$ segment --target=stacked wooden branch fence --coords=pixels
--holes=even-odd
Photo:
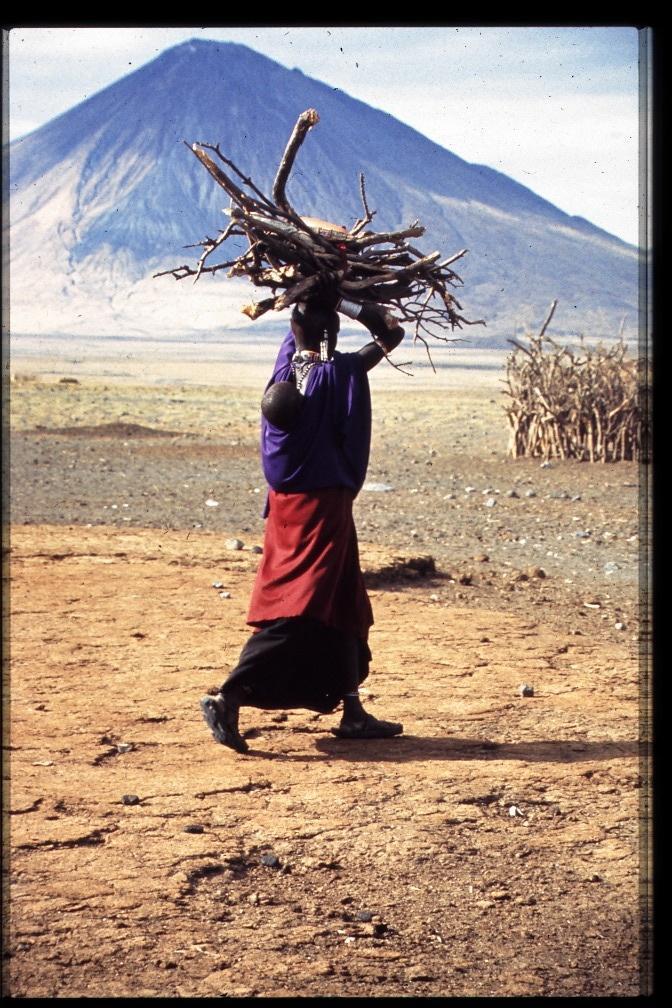
[[[510,429],[509,453],[514,457],[561,458],[603,463],[639,459],[642,440],[638,361],[630,356],[622,337],[612,344],[588,347],[582,337],[574,348],[560,345],[545,333],[546,324],[538,336],[526,336],[527,346],[513,338],[508,341],[516,348],[508,358],[504,392],[509,398],[506,408]]]

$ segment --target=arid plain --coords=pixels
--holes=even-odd
[[[201,718],[197,700],[225,678],[247,636],[246,607],[263,540],[263,482],[258,459],[258,404],[271,360],[233,363],[148,359],[120,374],[83,354],[64,359],[14,356],[10,386],[7,671],[5,755],[10,897],[4,972],[13,997],[516,996],[626,996],[647,990],[648,781],[640,750],[648,706],[639,635],[641,490],[637,464],[600,465],[508,458],[502,358],[473,367],[466,351],[452,367],[411,380],[382,365],[373,376],[374,439],[367,483],[355,505],[361,552],[374,610],[372,674],[363,686],[372,713],[404,722],[403,737],[346,744],[328,731],[338,718],[304,711],[242,713],[251,753],[241,757],[213,742]]]

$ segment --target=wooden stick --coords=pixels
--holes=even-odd
[[[298,151],[310,129],[319,122],[319,115],[315,109],[308,109],[299,116],[289,140],[277,171],[272,189],[272,196],[274,203],[288,211],[293,212],[285,193],[286,184]]]

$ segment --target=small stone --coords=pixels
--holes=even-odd
[[[456,494],[452,493],[446,493],[448,494],[444,495],[443,500],[449,500],[456,499]]]
[[[471,585],[473,579],[471,574],[464,574],[459,577],[459,584],[464,585]]]
[[[551,468],[553,467],[551,462],[549,461],[545,461],[540,464],[540,468],[544,469]]]
[[[590,875],[589,880],[591,882],[602,882],[602,878],[599,874],[595,873],[594,873]]]
[[[222,582],[220,581],[216,581],[212,583],[212,587],[216,589],[222,589],[224,586]]]
[[[473,493],[474,493],[476,488],[475,488],[471,486],[467,486],[465,487],[464,488],[464,492],[468,494]]]
[[[134,746],[130,743],[117,743],[116,747],[119,754],[127,753],[133,750]]]
[[[510,900],[510,894],[505,890],[494,890],[490,892],[490,895],[493,900],[499,901]]]
[[[543,579],[547,576],[545,570],[540,567],[529,567],[527,571],[528,576],[534,578]]]
[[[205,501],[205,506],[208,507],[217,507],[219,506],[219,502],[211,498],[210,498]]]
[[[275,714],[271,717],[271,720],[276,723],[285,723],[288,719],[288,715],[284,712],[280,712]]]
[[[519,807],[515,805],[511,805],[508,810],[509,816],[513,818],[518,816],[522,817],[523,813]]]
[[[362,487],[363,492],[390,492],[394,490],[394,486],[380,482],[365,482]]]
[[[435,594],[433,594],[429,596],[429,600],[436,602],[440,601],[440,597]]]
[[[229,599],[232,597],[231,592],[227,591],[223,591],[219,592],[219,597],[223,599]]]
[[[362,922],[371,922],[374,916],[371,911],[364,910],[358,912],[355,916],[355,920]]]
[[[616,572],[620,569],[618,564],[614,562],[609,562],[604,565],[604,572],[607,574],[612,574]]]
[[[202,834],[204,831],[204,825],[193,823],[195,824],[187,824],[183,829],[184,833],[195,834]]]
[[[537,496],[536,491],[530,489],[526,491],[525,496],[529,498],[533,498]]]
[[[518,694],[522,697],[530,697],[534,695],[534,688],[531,684],[523,683],[518,686]]]
[[[488,910],[496,906],[496,904],[494,900],[483,899],[476,901],[476,905],[479,909]]]
[[[127,794],[122,796],[121,800],[122,804],[131,806],[132,805],[136,805],[140,803],[140,800],[138,796],[133,794]]]
[[[574,533],[574,537],[581,539],[585,539],[590,537],[590,530],[578,530]]]
[[[620,631],[627,629],[626,624],[622,622],[619,621],[614,624],[615,629],[619,630]]]
[[[254,545],[250,547],[250,552],[254,554],[262,554],[263,552],[263,548],[258,545]]]
[[[489,558],[490,559],[488,554],[483,553],[474,557],[475,561],[483,563],[485,562],[489,562]]]
[[[495,498],[490,497],[492,498],[488,498],[484,503],[484,506],[491,508],[495,506],[496,502]]]
[[[506,497],[514,499],[519,499],[519,495],[517,491],[515,489],[511,489],[506,493]]]
[[[244,548],[244,544],[241,540],[236,538],[232,538],[225,541],[225,548],[231,550],[241,550]]]
[[[533,896],[518,896],[513,901],[516,905],[521,906],[530,906],[536,904],[536,898]]]
[[[266,867],[275,869],[280,867],[281,863],[280,858],[276,855],[272,853],[268,853],[260,856],[260,863]]]

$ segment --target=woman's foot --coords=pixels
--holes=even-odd
[[[240,734],[238,727],[238,720],[239,710],[238,706],[226,701],[220,692],[215,696],[205,696],[200,701],[200,705],[203,716],[215,740],[239,753],[243,754],[249,752],[249,747]]]
[[[363,711],[363,718],[355,720],[344,717],[338,728],[332,728],[330,732],[340,738],[349,739],[375,739],[395,737],[403,732],[403,724],[379,720]]]

